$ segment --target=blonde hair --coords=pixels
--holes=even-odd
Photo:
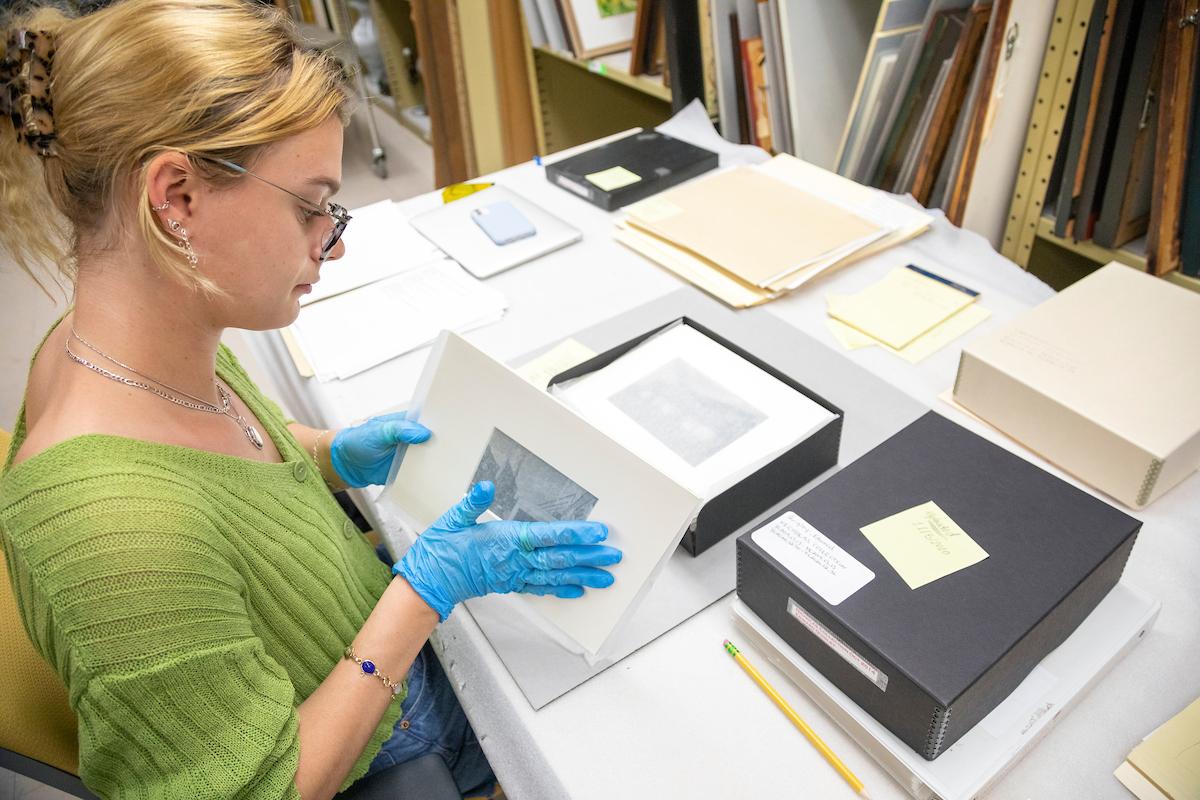
[[[45,32],[55,39],[50,84],[55,137],[53,154],[43,158],[0,125],[0,244],[42,288],[37,272],[74,281],[81,234],[100,235],[102,224],[115,223],[117,235],[134,226],[156,264],[186,285],[213,292],[213,284],[190,268],[177,241],[165,232],[150,207],[142,167],[165,150],[188,154],[195,169],[208,180],[219,182],[234,179],[198,156],[222,158],[244,166],[251,164],[265,146],[318,126],[334,114],[347,121],[351,96],[341,68],[325,54],[302,50],[290,21],[274,10],[238,0],[124,0],[88,16],[70,20],[56,9],[42,8],[0,21],[0,33],[19,28]]]

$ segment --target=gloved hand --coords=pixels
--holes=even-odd
[[[331,462],[336,473],[348,486],[356,488],[385,483],[399,444],[415,444],[424,442],[430,438],[431,432],[425,427],[406,418],[406,412],[398,412],[371,418],[361,425],[340,429],[331,443]]]
[[[479,524],[475,521],[492,503],[496,489],[489,480],[475,484],[464,499],[444,514],[423,533],[391,571],[404,577],[418,594],[444,621],[458,602],[487,594],[516,592],[572,598],[582,597],[585,587],[602,588],[612,585],[613,575],[599,567],[614,565],[622,558],[621,550],[597,544],[609,536],[605,525],[586,521],[552,522],[495,521]]]

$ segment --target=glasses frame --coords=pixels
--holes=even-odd
[[[291,196],[313,209],[318,211],[333,220],[333,228],[323,244],[318,261],[322,263],[327,260],[329,255],[340,239],[352,217],[344,207],[336,203],[328,202],[324,208],[279,185],[256,174],[250,170],[226,159],[204,156],[195,156],[228,168],[240,174],[248,175],[253,178]]]

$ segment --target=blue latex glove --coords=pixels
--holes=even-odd
[[[373,417],[360,425],[341,429],[335,436],[331,444],[331,459],[334,470],[346,485],[356,488],[382,484],[386,482],[398,445],[423,443],[430,438],[431,432],[424,426],[407,419],[404,411]]]
[[[584,521],[550,522],[495,521],[479,524],[475,521],[492,503],[496,489],[489,480],[475,484],[464,498],[424,532],[392,570],[403,577],[444,622],[458,602],[491,593],[520,592],[576,599],[584,594],[583,587],[602,588],[612,585],[613,575],[599,567],[614,565],[622,558],[621,550],[597,544],[609,536],[605,524]]]

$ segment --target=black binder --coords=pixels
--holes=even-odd
[[[549,181],[606,210],[611,211],[662,191],[716,167],[718,162],[718,154],[651,129],[641,131],[613,142],[601,145],[572,157],[547,165],[544,170]],[[610,190],[603,189],[586,178],[591,174],[622,166],[639,177],[636,182]]]

